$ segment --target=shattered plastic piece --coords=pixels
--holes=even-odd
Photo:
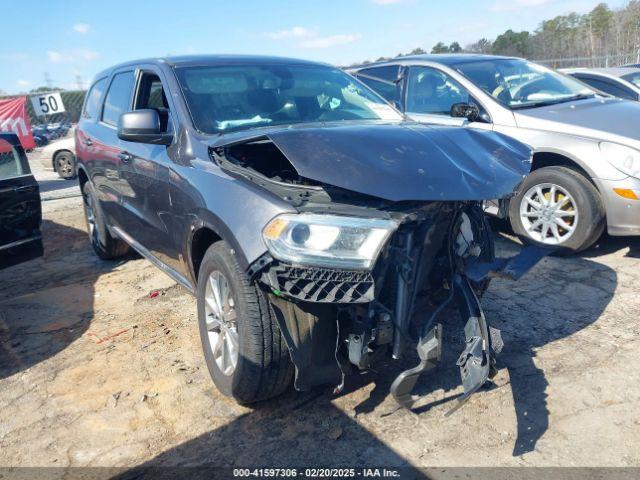
[[[159,295],[159,291],[155,290],[150,293],[150,298],[155,298]]]
[[[420,340],[417,349],[421,361],[416,367],[402,372],[394,381],[391,387],[391,392],[398,403],[403,407],[410,410],[419,397],[410,395],[418,379],[421,374],[434,368],[440,360],[442,349],[442,324],[437,324],[428,334],[425,338]]]

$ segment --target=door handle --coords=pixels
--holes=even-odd
[[[35,189],[35,186],[33,185],[24,185],[22,186],[18,186],[13,188],[14,193],[15,192],[18,192],[27,190],[31,190]]]
[[[117,155],[120,160],[124,163],[129,163],[132,159],[133,158],[131,154],[125,151],[121,152]]]
[[[88,146],[91,146],[93,143],[91,139],[89,138],[88,138],[84,140],[84,144]]]

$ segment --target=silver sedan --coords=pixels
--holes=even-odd
[[[612,235],[640,235],[640,103],[604,96],[570,77],[522,59],[480,55],[447,54],[402,57],[391,61],[352,68],[350,72],[376,90],[390,102],[416,121],[499,131],[534,147],[532,170],[509,201],[496,203],[492,212],[508,217],[515,232],[526,241],[537,244],[552,245],[569,252],[584,250],[596,241],[605,229]]]

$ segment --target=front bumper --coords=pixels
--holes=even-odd
[[[297,300],[324,303],[366,303],[374,300],[374,279],[372,273],[366,270],[345,270],[330,268],[294,266],[281,262],[275,262],[262,273],[261,280],[273,290],[278,295],[283,295]]]
[[[594,179],[597,186],[604,201],[607,219],[607,229],[609,234],[613,236],[631,236],[640,235],[640,200],[625,198],[616,193],[613,189],[633,190],[640,199],[640,180],[629,177],[623,180],[612,180]]]

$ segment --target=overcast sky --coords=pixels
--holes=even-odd
[[[419,46],[428,51],[438,40],[447,43],[457,41],[463,46],[482,37],[493,38],[507,29],[532,30],[543,20],[569,11],[588,12],[599,0],[317,0],[230,0],[225,1],[183,0],[137,2],[130,0],[103,0],[99,2],[32,0],[12,3],[4,9],[3,40],[0,44],[0,90],[11,93],[23,92],[45,84],[45,71],[56,86],[75,90],[80,79],[85,85],[100,70],[116,63],[136,58],[197,53],[243,53],[280,55],[317,60],[337,64],[346,64],[409,51]],[[612,0],[607,2],[612,9],[627,4],[625,0]]]

